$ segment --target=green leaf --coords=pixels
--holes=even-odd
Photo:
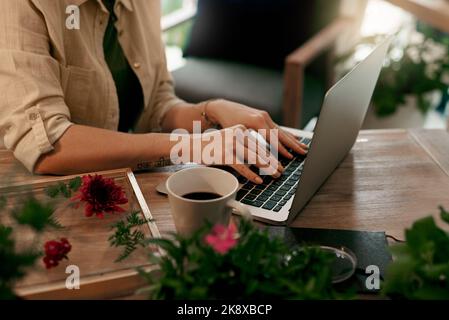
[[[56,220],[53,216],[54,210],[53,206],[49,204],[42,203],[33,197],[28,197],[23,203],[21,207],[15,208],[12,212],[12,216],[19,224],[23,225],[27,225],[39,232],[43,231],[47,227],[55,227],[59,228],[62,227]]]
[[[149,239],[144,243],[157,246],[166,253],[152,261],[158,263],[159,270],[157,274],[146,274],[142,277],[153,287],[152,297],[160,299],[265,299],[269,298],[292,299],[327,299],[340,297],[334,290],[332,286],[331,267],[333,257],[317,248],[306,246],[293,251],[280,238],[272,238],[265,232],[257,228],[250,222],[240,221],[239,228],[239,236],[237,245],[223,255],[215,252],[208,244],[204,242],[204,238],[211,230],[212,226],[208,225],[193,235],[188,237],[173,235],[169,238],[159,239]]]
[[[0,272],[0,300],[5,299],[13,299],[14,297],[13,287],[15,283],[25,275],[25,269],[33,265],[38,258],[39,258],[40,254],[30,249],[19,252],[16,249],[15,241],[12,237],[13,229],[4,225],[0,224],[0,259],[1,263]]]
[[[411,255],[411,251],[408,245],[404,243],[399,243],[401,244],[395,244],[390,246],[389,249],[393,256],[394,257],[398,259],[403,257],[407,257]]]
[[[2,210],[6,207],[7,201],[6,197],[2,195],[0,197],[0,210]]]
[[[441,206],[439,207],[440,211],[440,216],[443,221],[449,224],[449,212],[448,212]]]
[[[5,248],[9,248],[7,249],[13,248],[14,244],[13,240],[10,237],[12,233],[13,229],[4,225],[0,224],[0,245],[3,251]]]
[[[78,191],[81,185],[82,185],[82,180],[79,176],[69,181],[69,188],[74,192]]]
[[[435,259],[436,261],[444,260],[449,258],[449,238],[445,232],[437,227],[432,216],[417,221],[413,224],[412,228],[406,231],[406,237],[407,243],[412,253],[416,258],[424,260],[429,263]]]
[[[55,229],[64,229],[64,227],[58,220],[53,217],[51,217],[48,219],[48,223],[47,223],[49,227],[51,227]]]
[[[47,186],[44,190],[45,194],[51,198],[55,198],[60,195],[61,195],[66,198],[70,198],[72,196],[72,192],[77,192],[82,184],[82,180],[79,176],[70,180],[67,184],[63,182],[60,182],[54,185]]]
[[[385,295],[394,296],[407,296],[416,289],[416,285],[415,281],[417,277],[415,270],[416,264],[412,257],[408,257],[395,260],[388,266],[386,276],[386,280],[383,286],[382,290]]]
[[[392,247],[391,250],[395,258],[388,268],[385,282],[383,288],[383,293],[393,297],[398,297],[410,299],[449,299],[449,235],[437,226],[432,216],[418,220],[414,223],[411,229],[406,230],[406,242],[402,244]],[[447,212],[440,206],[441,216],[443,220],[447,218]]]
[[[412,299],[425,300],[449,300],[449,290],[446,288],[439,287],[434,285],[426,284],[425,284],[420,288],[414,292],[413,293]]]
[[[49,197],[52,198],[56,198],[59,194],[59,186],[57,185],[50,185],[44,189],[45,194]]]
[[[67,186],[65,183],[60,182],[58,185],[59,187],[59,192],[66,198],[70,198],[71,196],[71,191]]]
[[[442,279],[449,279],[449,260],[447,263],[441,264],[436,264],[424,265],[420,266],[419,273],[423,275],[425,277],[429,279],[432,279],[436,281],[440,281]]]
[[[144,233],[136,228],[145,224],[147,220],[140,217],[140,211],[136,211],[127,216],[125,220],[120,220],[111,227],[114,229],[114,233],[108,239],[111,246],[116,247],[123,247],[123,251],[116,260],[116,262],[120,262],[128,258],[139,246],[144,247],[145,245],[145,237]]]

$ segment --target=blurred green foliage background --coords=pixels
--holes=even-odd
[[[168,31],[164,32],[164,41],[167,46],[176,46],[181,48],[185,47],[190,29],[192,25],[192,21],[188,21],[179,26]],[[162,6],[162,14],[163,16],[171,13],[182,8],[184,0],[161,0]]]
[[[162,6],[162,14],[165,15],[174,11],[178,9],[182,8],[183,2],[183,0],[161,0]]]

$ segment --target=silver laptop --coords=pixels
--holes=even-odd
[[[275,224],[288,224],[293,221],[298,214],[347,155],[353,146],[363,123],[374,90],[387,52],[392,39],[390,37],[381,44],[367,57],[327,92],[312,139],[303,138],[302,142],[309,145],[309,152],[306,158],[298,156],[291,160],[280,160],[286,169],[281,178],[276,179],[266,176],[262,185],[255,185],[240,177],[241,187],[237,195],[237,200],[247,205],[255,219]]]

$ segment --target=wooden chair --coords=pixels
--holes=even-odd
[[[340,0],[320,0],[308,1],[286,0],[199,0],[197,12],[185,51],[187,65],[173,72],[176,92],[179,97],[191,102],[195,102],[215,98],[223,98],[239,102],[268,111],[275,121],[290,127],[304,127],[309,120],[318,115],[325,91],[332,82],[332,48],[339,36],[353,25],[352,19],[339,15]],[[170,27],[177,24],[171,23]]]

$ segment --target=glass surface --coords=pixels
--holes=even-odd
[[[0,188],[0,195],[4,195],[8,199],[5,211],[0,212],[0,222],[6,225],[14,225],[18,248],[26,248],[34,243],[37,249],[42,250],[45,241],[66,237],[72,245],[72,249],[68,256],[68,260],[62,260],[60,266],[47,270],[40,258],[36,264],[23,280],[16,286],[20,288],[64,282],[68,276],[65,271],[67,266],[72,265],[78,266],[84,279],[91,277],[104,275],[118,271],[133,270],[137,267],[146,266],[150,264],[147,258],[148,252],[146,248],[139,248],[128,258],[120,262],[115,262],[122,252],[123,248],[111,247],[108,239],[113,233],[112,224],[124,219],[131,212],[140,211],[143,216],[143,211],[127,176],[127,171],[114,170],[109,173],[102,173],[103,177],[114,179],[115,183],[122,187],[128,199],[128,203],[120,206],[126,211],[122,213],[106,214],[102,220],[95,216],[85,217],[85,206],[82,202],[77,208],[71,199],[76,193],[67,199],[61,196],[54,199],[49,198],[45,193],[45,187],[56,185],[60,182],[69,183],[70,177],[58,180],[7,188]],[[20,206],[20,202],[31,195],[44,203],[50,203],[55,207],[54,216],[64,229],[50,228],[42,234],[36,235],[28,227],[18,225],[4,212],[11,211]],[[141,230],[148,239],[152,237],[148,223],[135,229]]]
[[[356,256],[352,251],[347,248],[343,247],[335,248],[336,247],[321,246],[320,248],[324,251],[328,252],[335,255],[335,259],[332,266],[333,279],[333,283],[339,283],[344,281],[350,278],[355,272],[357,265],[357,260]]]

